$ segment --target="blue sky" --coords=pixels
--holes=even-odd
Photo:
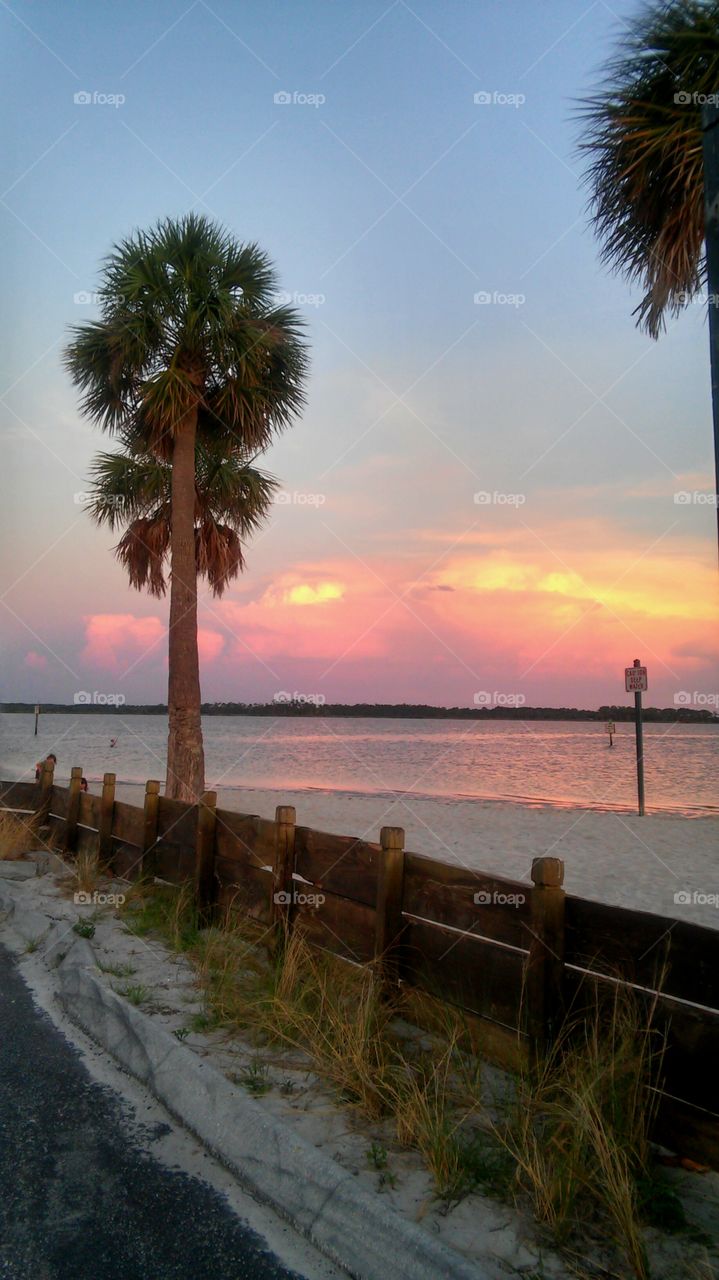
[[[21,531],[7,566],[5,696],[66,699],[103,673],[89,635],[95,616],[165,620],[165,606],[129,591],[108,547],[74,501],[93,451],[107,444],[81,420],[59,357],[68,326],[95,314],[75,296],[94,289],[102,256],[131,229],[195,207],[266,249],[307,317],[313,359],[307,413],[266,458],[289,493],[322,494],[322,506],[289,502],[249,554],[250,573],[204,623],[226,641],[208,647],[206,696],[266,697],[277,687],[323,685],[331,696],[471,701],[473,678],[525,680],[531,701],[612,701],[615,634],[655,655],[663,702],[687,677],[717,687],[706,598],[715,560],[715,510],[702,501],[676,506],[673,493],[710,488],[711,437],[706,326],[702,307],[693,305],[658,344],[637,332],[630,314],[638,299],[602,270],[586,217],[574,111],[634,4],[407,3],[77,3],[60,6],[34,2],[4,5],[6,190],[0,207],[4,236],[3,418],[10,446],[3,477],[5,519]],[[305,647],[292,649],[291,591],[326,580],[343,589],[308,620]],[[383,596],[367,589],[373,580],[417,603],[395,632],[377,621],[373,647],[363,646],[365,619],[380,619]],[[130,697],[144,699],[157,689],[161,644],[144,660],[115,664]],[[640,594],[671,588],[666,617],[612,594],[618,574]],[[607,664],[595,663],[596,618],[583,621],[583,602],[595,598],[613,609],[599,640]],[[516,585],[531,594],[528,616],[545,618],[531,663]],[[422,613],[422,592],[455,592],[456,615]],[[476,491],[524,494],[523,506],[473,503]],[[573,643],[593,659],[565,683]],[[682,587],[703,604],[682,619]],[[337,641],[331,676],[330,644],[312,647],[319,630]],[[551,608],[533,599],[536,578]],[[449,580],[436,582],[438,556]],[[279,91],[300,99],[276,104]],[[81,91],[101,100],[77,104]]]

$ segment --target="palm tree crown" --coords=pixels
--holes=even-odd
[[[229,433],[247,450],[265,447],[275,432],[287,426],[304,403],[302,385],[307,363],[300,318],[292,307],[276,305],[277,280],[269,258],[254,244],[243,245],[203,216],[191,214],[177,221],[165,220],[149,232],[137,231],[107,257],[98,297],[102,319],[76,327],[64,359],[72,377],[83,393],[82,411],[105,430],[131,429],[158,457],[171,458],[173,433],[188,411],[197,406],[199,436]]]
[[[584,102],[580,114],[586,133],[580,145],[589,158],[587,177],[591,192],[590,212],[606,264],[645,290],[635,314],[641,327],[657,338],[669,314],[677,314],[705,283],[702,106],[708,96],[719,92],[719,3],[715,0],[671,0],[646,6],[622,39],[617,55],[607,64],[605,88]]]
[[[99,453],[91,465],[92,485],[88,510],[98,524],[125,530],[114,552],[127,572],[132,586],[159,597],[166,593],[166,563],[171,544],[171,466],[126,438],[124,452]],[[252,465],[252,460],[230,454],[215,444],[201,442],[196,445],[194,526],[197,575],[206,577],[214,595],[221,596],[232,579],[245,568],[243,545],[261,526],[269,513],[277,480]]]

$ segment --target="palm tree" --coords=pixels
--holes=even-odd
[[[171,549],[171,465],[125,439],[123,453],[99,453],[90,466],[91,483],[88,510],[98,524],[125,530],[114,552],[125,569],[132,586],[158,597],[165,596],[167,560]],[[194,533],[197,576],[206,578],[214,596],[221,596],[229,584],[245,566],[243,544],[261,527],[269,512],[278,482],[240,455],[230,455],[217,444],[196,443]]]
[[[671,0],[647,6],[623,36],[618,53],[606,64],[606,88],[584,102],[581,113],[586,135],[579,146],[587,155],[593,225],[600,240],[603,261],[645,291],[637,310],[638,324],[656,339],[664,327],[666,314],[678,314],[705,284],[703,159],[702,150],[702,101],[719,90],[719,3],[704,3],[700,0]]]
[[[204,759],[200,711],[201,702],[197,640],[196,475],[197,441],[246,456],[267,446],[276,433],[289,426],[304,403],[303,385],[308,362],[301,321],[292,307],[274,305],[278,285],[270,259],[254,244],[243,245],[207,218],[192,214],[137,232],[116,246],[105,262],[99,291],[100,319],[74,328],[74,335],[65,353],[66,367],[83,395],[81,407],[86,416],[110,434],[122,433],[170,468],[170,584],[167,795],[196,803],[204,787]]]
[[[590,210],[604,263],[643,289],[643,297],[635,311],[638,325],[656,339],[664,329],[667,315],[677,315],[707,285],[707,257],[711,267],[709,306],[716,467],[719,476],[719,225],[715,206],[719,191],[719,168],[706,165],[706,157],[713,142],[719,115],[719,3],[715,0],[657,0],[644,8],[622,38],[618,51],[606,66],[604,89],[584,102],[580,114],[586,132],[580,146],[588,158],[587,178],[591,193]]]

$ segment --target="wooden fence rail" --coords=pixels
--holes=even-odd
[[[512,1068],[542,1053],[556,1038],[568,1009],[575,1016],[595,1006],[597,993],[618,984],[632,989],[666,1039],[657,1136],[679,1151],[719,1167],[719,931],[647,913],[585,900],[564,893],[562,861],[547,857],[533,860],[530,881],[516,881],[445,863],[405,850],[403,830],[385,826],[378,842],[327,833],[297,825],[294,807],[278,806],[274,821],[217,808],[215,792],[206,792],[196,807],[162,797],[158,781],[147,782],[143,808],[116,800],[114,774],[105,774],[101,797],[80,791],[82,770],[73,769],[69,788],[55,786],[49,761],[37,783],[0,783],[0,805],[49,824],[68,853],[95,848],[115,875],[128,879],[150,874],[173,884],[194,883],[201,918],[207,923],[228,906],[275,927],[278,939],[297,929],[312,944],[356,964],[375,962],[387,991],[404,984],[463,1010],[489,1056]]]

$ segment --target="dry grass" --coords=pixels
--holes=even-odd
[[[541,1066],[521,1077],[513,1116],[499,1135],[516,1162],[518,1187],[530,1196],[536,1218],[547,1225],[558,1242],[565,1243],[589,1219],[605,1223],[635,1277],[645,1280],[649,1273],[637,1188],[652,1178],[649,1136],[656,1106],[652,1084],[660,1067],[663,1045],[648,1027],[646,1015],[628,990],[616,987],[584,1017],[566,1030],[564,1037]]]
[[[8,810],[0,810],[0,859],[12,859],[38,845],[37,822],[33,815],[21,815]]]
[[[647,1280],[648,1268],[643,1225],[647,1189],[656,1178],[648,1142],[656,1098],[651,1086],[661,1061],[662,1046],[647,1028],[647,1011],[617,987],[602,1005],[584,1012],[544,1063],[509,1080],[500,1118],[492,1122],[483,1107],[477,1040],[458,1011],[412,993],[389,1001],[383,996],[373,968],[350,965],[310,947],[296,931],[278,945],[272,930],[230,909],[215,927],[199,931],[190,887],[177,891],[140,886],[130,893],[128,926],[137,933],[159,931],[173,948],[186,952],[195,967],[207,1007],[201,1025],[243,1030],[254,1045],[260,1067],[279,1053],[301,1067],[309,1067],[345,1101],[374,1123],[382,1123],[385,1138],[420,1152],[439,1196],[449,1203],[476,1188],[530,1203],[536,1220],[551,1231],[557,1244],[579,1265],[580,1239],[589,1231],[597,1248],[613,1247],[622,1255],[621,1274]]]
[[[98,858],[97,852],[93,850],[84,850],[77,855],[74,864],[74,889],[84,892],[91,893],[96,889],[103,873]]]

